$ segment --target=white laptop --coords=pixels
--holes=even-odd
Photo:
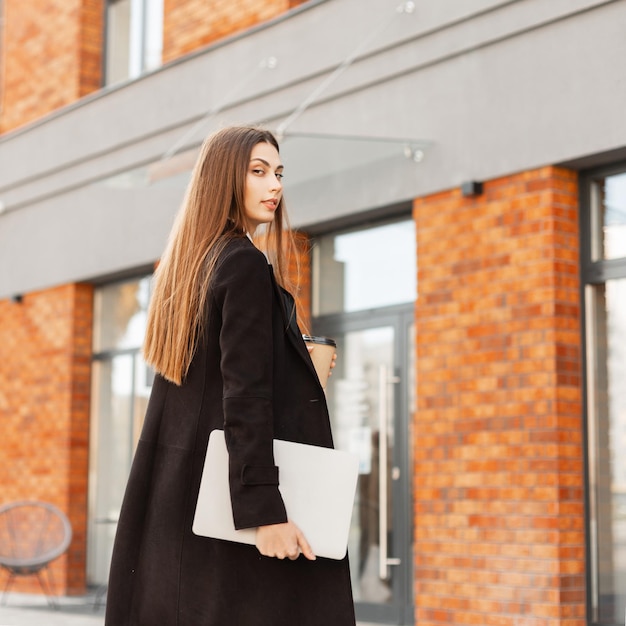
[[[346,554],[351,517],[358,475],[359,460],[357,456],[347,452],[321,447],[278,440],[274,440],[274,458],[279,470],[279,489],[284,500],[288,516],[302,531],[316,556],[341,560]],[[192,530],[197,535],[255,545],[256,529],[235,530],[231,504],[228,475],[228,455],[223,430],[211,431]]]

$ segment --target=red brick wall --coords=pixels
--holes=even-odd
[[[585,622],[585,582],[581,373],[577,203],[577,181],[574,172],[549,167],[487,182],[483,196],[465,200],[456,189],[414,201],[418,256],[418,300],[416,305],[418,409],[414,418],[415,603],[417,624],[428,626],[475,624],[481,626],[584,626]]]
[[[164,0],[164,34],[163,61],[167,62],[224,37],[244,30],[262,22],[269,20],[285,12],[293,6],[301,4],[301,0],[240,0],[234,3],[227,0]]]
[[[4,68],[0,90],[2,105],[0,113],[0,134],[35,120],[100,88],[102,80],[104,21],[104,0],[47,0],[43,3],[32,0],[4,0],[5,22],[2,53]],[[164,34],[163,57],[165,63],[219,39],[273,18],[300,4],[304,0],[244,0],[235,3],[224,0],[164,0]]]
[[[102,81],[104,34],[104,10],[105,0],[82,0],[82,9],[80,13],[80,28],[78,40],[79,67],[78,96],[81,97],[99,89],[102,85]]]
[[[99,88],[101,81],[101,60],[103,25],[103,0],[49,0],[42,2],[31,0],[4,0],[5,24],[3,35],[3,58],[4,68],[3,83],[0,90],[2,94],[2,111],[0,117],[0,132],[5,132],[34,120],[58,108],[71,103],[87,93]]]
[[[57,593],[82,593],[85,587],[89,412],[92,320],[92,288],[87,285],[67,285],[26,295],[22,304],[0,299],[0,422],[3,426],[0,441],[0,504],[23,499],[40,499],[55,504],[68,515],[72,524],[74,536],[68,553],[55,563],[53,571]],[[40,591],[36,577],[23,578],[14,588],[23,591]]]

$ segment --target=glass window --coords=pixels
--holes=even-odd
[[[626,278],[618,280],[608,280],[605,285],[588,286],[586,296],[589,353],[588,372],[588,392],[590,440],[593,444],[590,451],[590,473],[592,480],[590,497],[595,533],[591,538],[593,555],[592,575],[598,622],[604,624],[619,623],[623,618],[626,608],[626,457],[623,453],[626,443]]]
[[[615,259],[626,257],[626,173],[619,174],[595,179],[592,188],[591,243],[592,261]]]
[[[142,343],[145,330],[147,310],[150,293],[150,277],[146,277],[139,280],[132,280],[105,286],[98,289],[95,294],[94,315],[94,352],[99,353],[117,349],[134,348],[139,349]]]
[[[150,276],[103,286],[96,290],[94,306],[94,358],[92,378],[88,538],[88,556],[87,561],[88,579],[91,584],[106,584],[113,542],[120,508],[135,448],[140,432],[152,385],[152,372],[143,359],[140,352],[145,332],[148,301],[150,296]]]
[[[313,291],[313,312],[314,316],[371,309],[415,301],[417,292],[416,245],[415,227],[412,219],[321,237],[316,240],[313,252],[314,282]]]
[[[582,275],[585,298],[586,388],[586,407],[588,446],[588,493],[589,509],[588,540],[590,549],[588,593],[592,625],[607,626],[623,623],[626,610],[626,456],[622,453],[626,445],[626,166],[620,170],[614,167],[582,177],[583,191],[588,200],[581,205],[581,218],[583,242]]]
[[[110,0],[107,4],[106,53],[106,70],[105,83],[109,84],[137,77],[161,65],[162,59],[163,17],[163,0]]]

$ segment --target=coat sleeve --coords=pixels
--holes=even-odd
[[[223,389],[224,430],[229,456],[229,475],[231,498],[235,527],[239,529],[286,522],[287,518],[284,504],[278,488],[279,478],[273,455],[273,352],[272,319],[273,293],[269,267],[263,254],[251,246],[238,248],[226,256],[216,273],[214,288],[215,299],[221,314],[220,348]]]

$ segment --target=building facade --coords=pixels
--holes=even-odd
[[[623,625],[626,608],[626,466],[621,453],[626,434],[626,88],[622,59],[626,57],[626,3],[622,0],[456,0],[426,3],[379,0],[246,0],[232,4],[214,0],[1,0],[0,74],[0,503],[27,498],[50,500],[69,514],[75,535],[70,549],[53,567],[59,591],[76,595],[105,582],[117,515],[153,377],[140,353],[152,273],[180,203],[200,144],[208,133],[229,123],[262,123],[280,136],[290,220],[300,239],[301,314],[313,332],[337,338],[339,361],[327,392],[337,446],[359,453],[360,475],[349,548],[357,613],[365,621],[384,624],[530,626]],[[26,579],[19,589],[38,588]]]

